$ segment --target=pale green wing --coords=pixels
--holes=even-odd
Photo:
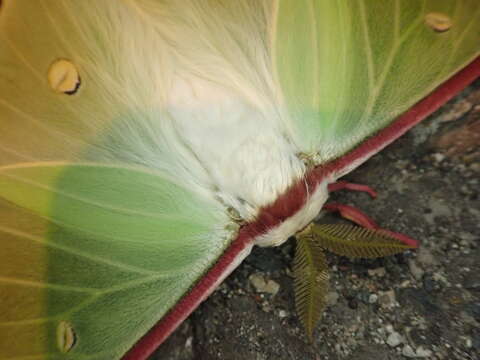
[[[0,359],[117,359],[179,300],[215,261],[229,244],[236,230],[223,208],[203,186],[201,165],[194,161],[184,161],[191,153],[177,144],[178,137],[168,115],[162,112],[162,99],[165,90],[147,79],[157,75],[154,68],[135,74],[131,61],[141,53],[141,44],[122,40],[128,30],[147,21],[136,14],[135,2],[102,0],[83,1],[41,0],[6,0],[0,10]],[[155,27],[145,26],[142,31],[152,39],[158,39],[157,65],[161,68],[164,48],[161,38],[148,33]],[[162,76],[168,76],[168,66],[162,70]],[[191,180],[190,171],[201,175]]]
[[[296,143],[303,152],[313,155],[320,162],[338,157],[378,130],[385,126],[480,54],[480,8],[478,0],[393,0],[383,1],[369,0],[347,1],[279,0],[277,5],[272,35],[273,60],[286,105],[293,119],[296,132]]]
[[[228,244],[230,236],[221,226],[227,222],[221,209],[164,179],[160,176],[141,169],[87,164],[72,165],[57,163],[25,165],[0,169],[0,245],[0,358],[5,359],[25,358],[72,359],[116,359],[124,353],[166,313],[219,256]]]
[[[0,109],[2,116],[0,123],[0,166],[33,161],[95,161],[109,164],[113,162],[136,164],[161,170],[190,187],[189,176],[192,172],[199,174],[197,181],[205,181],[206,175],[202,167],[186,147],[180,145],[178,131],[164,106],[174,66],[166,60],[169,49],[165,41],[156,31],[154,22],[162,19],[146,18],[136,5],[141,1],[88,0],[84,1],[64,0],[14,1],[3,1],[0,16]],[[66,62],[78,73],[79,87],[72,96],[61,92],[62,81],[67,77],[57,65],[62,61]],[[134,30],[144,35],[140,42],[128,35]],[[149,51],[145,51],[145,41],[149,44]],[[185,163],[189,163],[190,169],[183,168]]]

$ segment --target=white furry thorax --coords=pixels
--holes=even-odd
[[[250,104],[232,91],[201,79],[191,78],[177,78],[169,102],[171,116],[175,118],[184,140],[203,165],[215,185],[217,195],[224,204],[236,210],[243,219],[252,219],[257,215],[260,208],[272,203],[294,183],[302,180],[306,167],[296,154],[294,146],[289,143],[278,128],[278,124],[273,117],[275,113],[262,110]],[[255,239],[255,244],[261,246],[278,246],[307,225],[316,217],[328,196],[327,183],[328,179],[315,188],[312,194],[308,194],[305,204],[299,211],[273,229]]]
[[[249,219],[256,215],[258,209],[271,203],[295,181],[301,178],[305,170],[303,163],[296,155],[295,149],[283,135],[277,121],[271,118],[277,115],[272,111],[269,112],[254,106],[233,91],[217,84],[193,77],[185,78],[177,77],[169,99],[169,112],[174,118],[178,125],[184,141],[196,156],[210,177],[217,196],[229,207],[235,209],[242,218]]]
[[[300,151],[293,142],[291,122],[281,102],[269,52],[266,27],[271,13],[269,1],[247,2],[228,2],[223,6],[215,6],[205,0],[160,3],[144,1],[134,2],[121,2],[110,8],[111,28],[119,30],[109,32],[114,55],[105,59],[121,59],[120,63],[106,64],[105,68],[119,70],[113,77],[119,86],[109,89],[127,102],[129,107],[147,108],[150,112],[144,118],[136,118],[135,129],[142,126],[154,141],[147,142],[143,132],[138,136],[130,136],[131,148],[136,149],[135,161],[162,171],[167,176],[192,191],[217,200],[247,222],[253,220],[261,208],[271,203],[304,175],[305,167],[297,155]],[[129,122],[122,129],[131,128]],[[152,151],[151,142],[156,144]],[[122,31],[127,26],[128,32]]]
[[[147,34],[152,36],[152,45],[145,44],[145,49],[153,49],[144,52],[141,58],[144,63],[139,65],[135,49],[128,50],[133,64],[142,67],[136,74],[149,74],[144,80],[149,83],[152,89],[164,89],[150,93],[159,100],[151,100],[167,117],[157,120],[169,125],[175,138],[159,139],[168,143],[168,152],[177,154],[178,162],[154,165],[164,169],[192,189],[217,199],[244,220],[253,220],[261,208],[271,203],[292,184],[303,176],[305,169],[303,162],[297,157],[298,150],[291,141],[289,119],[279,101],[279,90],[275,82],[269,52],[266,43],[267,2],[231,2],[221,6],[213,6],[207,1],[197,1],[173,2],[158,7],[164,21],[158,23],[151,17],[145,3],[139,2],[137,10],[142,18],[139,24],[145,24],[156,31],[143,30],[137,38],[148,42]],[[151,62],[158,58],[161,53],[162,63]]]

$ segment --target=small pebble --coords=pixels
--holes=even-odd
[[[405,345],[402,350],[402,355],[409,358],[414,358],[416,357],[416,353],[414,351],[411,346],[407,345]]]
[[[435,273],[433,273],[432,277],[434,281],[440,282],[447,286],[450,286],[450,284],[446,278],[441,274],[437,272]]]
[[[469,111],[471,110],[474,104],[473,104],[469,101],[466,99],[464,99],[452,105],[451,107],[440,119],[441,122],[447,122],[459,119]]]
[[[280,288],[280,285],[276,282],[272,280],[268,280],[266,284],[265,292],[268,293],[272,294],[274,296],[277,294]]]
[[[465,340],[465,345],[467,349],[473,348],[472,347],[472,339],[470,337],[466,337]]]
[[[480,163],[474,162],[476,163],[473,163],[468,167],[472,170],[476,172],[480,172]]]
[[[288,313],[284,310],[279,310],[278,314],[280,318],[284,318],[288,316]]]
[[[373,276],[384,277],[386,273],[386,271],[384,267],[380,267],[375,269],[370,269],[368,270],[368,274],[369,276]]]
[[[431,251],[429,250],[425,247],[420,247],[417,252],[417,254],[416,261],[420,264],[424,266],[424,268],[427,267],[433,266],[437,264],[437,261]]]
[[[432,351],[427,349],[424,349],[421,345],[416,351],[416,357],[420,358],[424,358],[429,357],[432,355]]]
[[[339,294],[336,292],[329,292],[326,297],[327,304],[331,306],[336,304],[338,302]]]
[[[264,293],[268,293],[273,295],[274,296],[277,294],[280,288],[280,285],[276,282],[270,279],[266,279],[263,275],[259,274],[253,274],[249,276],[249,280],[257,292]]]
[[[436,163],[440,163],[441,162],[445,159],[445,155],[441,153],[435,153],[431,155],[433,156],[432,157]]]
[[[264,301],[261,305],[262,311],[267,312],[265,313],[269,313],[273,311],[272,307],[268,302]]]
[[[389,290],[384,292],[380,291],[379,294],[379,302],[382,307],[387,308],[393,307],[395,305],[396,301],[395,291],[393,290]]]
[[[402,343],[403,340],[401,335],[397,332],[393,331],[394,332],[391,332],[387,339],[387,344],[391,347],[395,347]]]
[[[385,327],[386,332],[388,333],[392,333],[394,330],[393,326],[391,324],[387,324]]]
[[[408,262],[409,270],[416,280],[420,280],[423,276],[424,274],[424,270],[419,267],[413,259],[409,259]]]

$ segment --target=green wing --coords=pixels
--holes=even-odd
[[[112,29],[108,19],[120,19],[127,30],[138,17],[127,16],[134,8],[109,1],[12,0],[3,2],[0,19],[0,359],[117,359],[178,301],[224,251],[236,231],[221,204],[202,193],[201,187],[182,176],[193,169],[182,169],[182,156],[188,157],[188,151],[172,153],[171,142],[176,138],[173,127],[155,103],[162,97],[162,89],[152,89],[147,79],[153,73],[131,74],[126,71],[130,54],[122,50],[121,29]]]
[[[313,155],[320,162],[338,157],[378,130],[385,126],[480,54],[480,7],[477,0],[395,0],[382,1],[370,0],[346,1],[282,0],[277,3],[272,41],[274,67],[283,91],[284,101],[295,123],[296,137],[295,142],[303,152]],[[435,28],[435,19],[446,22]]]
[[[95,359],[114,359],[120,356],[161,317],[165,314],[222,252],[228,243],[227,233],[221,230],[221,223],[225,224],[225,217],[214,206],[156,174],[139,169],[93,164],[76,164],[48,163],[44,164],[27,164],[0,169],[0,235],[2,251],[0,255],[0,357],[4,358]]]
[[[162,5],[181,3],[156,0],[3,0],[0,13],[0,358],[33,359],[117,359],[199,279],[229,244],[237,230],[227,215],[223,205],[214,198],[215,191],[208,174],[187,144],[182,141],[174,122],[164,108],[169,89],[160,86],[173,80],[175,68],[164,44],[170,42],[188,55],[195,53],[195,45],[171,38],[170,22],[164,22]],[[244,89],[252,103],[263,102],[255,93],[268,93],[265,98],[278,98],[274,83],[257,76],[272,64],[293,122],[294,140],[300,152],[318,154],[320,162],[340,155],[393,119],[478,54],[480,11],[475,1],[301,1],[188,1],[181,11],[206,14],[215,7],[216,18],[203,22],[212,52],[238,67],[240,75],[223,76],[222,66],[209,65],[217,80]],[[426,15],[437,12],[449,16],[453,26],[441,34],[425,24]],[[250,39],[248,29],[256,26],[271,39],[272,63],[264,54],[267,38]],[[215,32],[216,20],[230,23],[233,50],[224,49],[225,32]],[[253,14],[237,23],[236,10]],[[142,35],[142,40],[124,36],[133,29]],[[144,50],[143,38],[151,39],[149,52]],[[272,23],[262,16],[265,12],[275,15]],[[181,61],[194,63],[194,56],[184,56]],[[159,28],[165,30],[166,37],[158,36]]]

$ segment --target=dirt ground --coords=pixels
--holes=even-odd
[[[308,342],[295,313],[291,269],[294,246],[294,239],[277,248],[256,248],[244,262],[180,327],[153,356],[150,360],[268,360],[272,359],[325,360],[343,359],[354,360],[390,360],[414,358],[457,360],[480,359],[480,88],[478,81],[424,122],[346,177],[350,181],[367,184],[375,188],[380,195],[374,201],[365,193],[340,192],[331,195],[333,200],[359,207],[375,219],[382,227],[407,234],[421,241],[421,249],[378,260],[351,260],[334,255],[328,256],[331,272],[329,303],[315,335],[313,345]],[[253,277],[274,281],[268,289],[255,289]],[[326,215],[319,222],[339,222],[338,216]],[[274,295],[276,284],[280,285],[278,292]]]

